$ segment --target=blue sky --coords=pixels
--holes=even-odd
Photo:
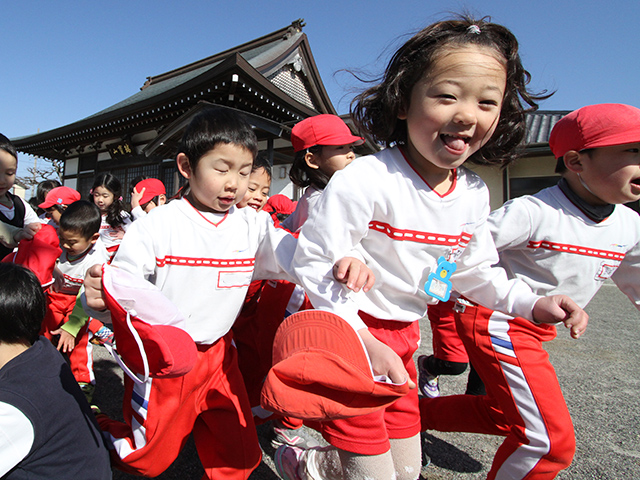
[[[0,120],[0,131],[11,138],[49,130],[84,118],[137,92],[148,76],[156,75],[219,52],[284,27],[303,17],[312,51],[329,95],[339,113],[346,113],[355,83],[347,74],[335,73],[345,68],[380,73],[392,53],[409,34],[430,23],[466,9],[480,16],[488,15],[514,32],[520,43],[523,62],[532,75],[532,90],[556,90],[555,95],[540,105],[545,110],[571,110],[590,103],[617,102],[640,106],[640,27],[640,2],[625,0],[594,1],[551,0],[525,1],[516,0],[418,1],[404,0],[336,1],[332,0],[272,1],[155,0],[69,1],[2,0],[3,25],[0,31],[3,71],[0,78],[4,114]],[[29,157],[22,155],[23,163],[30,163]]]

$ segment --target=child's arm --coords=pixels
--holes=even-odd
[[[82,307],[81,296],[81,291],[77,297],[74,307],[67,321],[57,330],[50,333],[55,334],[60,334],[60,339],[58,343],[58,350],[64,352],[71,352],[75,346],[75,340],[80,330],[87,322],[89,318]]]
[[[60,328],[50,333],[53,335],[60,335],[57,347],[58,351],[65,353],[69,353],[74,350],[75,344],[75,336],[66,331],[62,328]]]
[[[143,187],[140,192],[137,191],[135,187],[134,186],[131,196],[131,208],[132,210],[136,208],[136,207],[140,207],[140,203],[139,203],[143,196],[146,189],[146,187]]]
[[[571,338],[578,339],[585,332],[588,322],[588,315],[566,295],[552,295],[554,296],[543,297],[534,304],[533,311],[534,320],[540,323],[554,323],[563,322],[565,326],[570,329]]]

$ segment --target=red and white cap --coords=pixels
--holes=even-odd
[[[596,148],[640,142],[640,109],[629,105],[621,104],[596,104],[583,107],[568,114],[557,122],[551,132],[549,140],[550,147],[556,159],[563,157],[569,151],[579,151],[591,148]]]
[[[166,190],[164,184],[159,180],[155,178],[148,178],[137,183],[135,186],[136,191],[140,192],[144,189],[143,195],[139,202],[140,205],[144,205],[150,201],[155,197],[162,194],[166,196]]]
[[[347,125],[340,117],[330,114],[322,114],[309,117],[296,124],[292,130],[291,139],[295,153],[316,145],[360,145],[364,143],[364,138],[353,135]]]
[[[305,420],[321,421],[358,416],[375,411],[387,406],[409,392],[408,381],[401,384],[394,384],[383,378],[374,378],[369,360],[359,335],[350,325],[339,316],[321,310],[306,310],[290,315],[277,330],[273,347],[273,366],[266,378],[261,395],[261,406],[267,410]]]
[[[117,352],[110,348],[111,353],[129,376],[136,382],[145,381],[150,377],[175,377],[184,375],[192,369],[197,359],[197,348],[191,336],[184,330],[185,320],[178,308],[153,284],[120,268],[105,264],[103,268],[102,284],[106,305],[111,314],[115,339],[117,346]]]
[[[61,186],[52,189],[47,194],[43,203],[38,205],[40,208],[45,209],[49,208],[55,205],[69,205],[81,199],[81,194],[77,191],[69,187]]]

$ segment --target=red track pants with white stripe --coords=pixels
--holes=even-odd
[[[93,345],[89,342],[90,336],[87,323],[81,328],[76,337],[75,347],[68,355],[72,372],[77,382],[95,384],[95,378],[93,370]],[[77,296],[48,291],[47,296],[47,312],[41,328],[40,334],[51,340],[53,338],[50,332],[58,329],[67,321],[76,303]]]
[[[192,432],[200,460],[205,471],[203,479],[246,480],[260,462],[261,454],[255,426],[253,422],[246,391],[237,365],[236,350],[231,344],[231,333],[211,345],[199,345],[197,360],[193,369],[184,376],[173,378],[155,378],[141,384],[135,383],[125,375],[125,392],[123,402],[123,416],[126,423],[119,422],[101,414],[96,417],[109,443],[112,462],[117,468],[129,473],[151,477],[157,477],[172,464]]]
[[[534,480],[551,479],[571,463],[575,450],[575,438],[572,422],[554,370],[541,342],[552,340],[557,335],[553,325],[538,325],[522,318],[513,318],[480,306],[474,307],[466,306],[464,312],[456,312],[456,326],[472,363],[485,383],[487,396],[455,395],[431,399],[423,398],[420,402],[422,430],[469,432],[507,436],[494,457],[488,479],[521,479]]]

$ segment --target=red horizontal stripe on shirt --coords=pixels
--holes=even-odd
[[[66,274],[63,274],[64,279],[72,283],[82,284],[84,279],[82,278],[80,278],[72,277]]]
[[[527,248],[536,249],[540,248],[554,251],[558,251],[586,256],[595,257],[622,261],[626,254],[618,252],[602,250],[579,246],[558,243],[546,241],[530,241],[527,246]]]
[[[409,241],[428,244],[454,246],[459,245],[465,248],[472,236],[469,233],[463,232],[459,235],[448,235],[436,233],[423,232],[412,230],[397,229],[385,223],[373,221],[369,225],[369,229],[383,233],[394,240],[405,241]]]
[[[168,256],[161,258],[156,258],[156,263],[158,267],[163,267],[166,265],[201,266],[221,268],[238,267],[253,267],[255,262],[255,258],[237,259],[222,259],[204,258],[190,257]]]

